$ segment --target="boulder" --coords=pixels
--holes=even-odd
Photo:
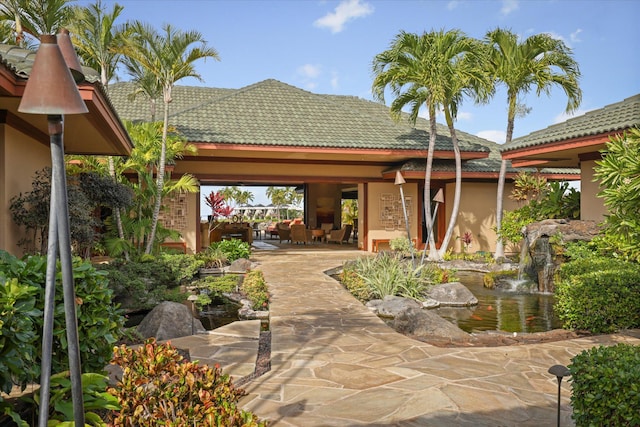
[[[431,311],[418,308],[410,308],[399,314],[394,320],[393,325],[394,329],[401,333],[419,338],[434,338],[452,340],[467,340],[471,336],[450,322]]]
[[[394,318],[403,312],[410,308],[415,308],[420,309],[422,304],[412,299],[396,296],[385,296],[382,300],[378,299],[367,302],[366,305],[372,312],[381,317]]]
[[[226,269],[227,272],[232,273],[245,273],[249,271],[252,267],[252,263],[249,259],[239,258],[231,263]]]
[[[478,305],[478,300],[461,282],[451,282],[435,285],[427,292],[427,296],[432,299],[440,302],[440,306],[445,306],[460,307]]]
[[[180,303],[165,301],[156,306],[142,321],[136,330],[145,338],[155,337],[158,340],[165,340],[207,332],[199,319],[194,318],[188,307]]]

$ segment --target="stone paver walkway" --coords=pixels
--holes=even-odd
[[[271,371],[243,386],[249,394],[241,401],[242,407],[277,426],[547,426],[556,424],[557,382],[546,370],[554,364],[568,365],[574,355],[595,345],[622,342],[640,343],[640,339],[621,335],[595,337],[541,344],[490,348],[439,348],[413,340],[393,331],[354,298],[338,282],[322,273],[364,253],[325,245],[314,247],[290,247],[276,251],[257,251],[254,255],[266,277],[271,293]],[[189,337],[172,341],[179,347],[190,347],[192,358],[209,363],[216,361],[234,376],[243,376],[251,369],[249,361],[257,347],[256,323],[245,328],[243,340],[233,340],[243,334],[234,333],[221,340],[218,330],[215,344],[206,343],[207,336]],[[569,404],[570,385],[564,380],[562,387],[562,426],[572,425]],[[224,339],[234,347],[227,348]]]

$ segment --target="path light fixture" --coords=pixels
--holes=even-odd
[[[563,377],[570,376],[570,371],[566,366],[560,365],[552,365],[548,370],[549,373],[556,376],[558,384],[558,392],[557,415],[557,426],[560,427],[560,419],[561,397],[561,384]]]
[[[63,114],[81,114],[89,112],[76,86],[76,81],[83,79],[81,68],[69,39],[67,47],[68,32],[61,32],[60,41],[68,56],[76,57],[68,64],[65,60],[56,35],[41,35],[40,44],[18,110],[23,113],[47,115],[52,165],[47,261],[45,284],[45,300],[42,351],[39,427],[47,427],[50,389],[53,326],[55,303],[56,262],[59,257],[61,266],[65,318],[74,418],[75,426],[85,426],[84,408],[82,390],[80,357],[72,261],[63,136]],[[75,78],[69,68],[74,66]]]
[[[443,190],[444,189],[440,188],[435,195],[432,200],[435,204],[434,210],[430,224],[428,224],[426,237],[425,244],[421,260],[421,264],[423,264],[425,260],[430,237],[433,230],[434,226],[439,205],[444,203],[444,195]]]
[[[412,264],[415,268],[415,263],[414,250],[411,238],[410,232],[410,228],[406,206],[406,204],[403,190],[403,186],[406,182],[401,172],[396,170],[396,173],[394,185],[399,186],[400,193],[402,204],[405,222],[408,241],[409,241]]]

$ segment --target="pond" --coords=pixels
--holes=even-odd
[[[555,300],[554,294],[549,294],[521,292],[493,289],[488,289],[483,286],[483,273],[459,271],[455,274],[463,284],[475,295],[479,302],[477,306],[466,308],[442,308],[436,309],[439,315],[449,320],[468,333],[497,330],[508,332],[542,332],[561,328],[562,324],[554,313],[553,308]]]

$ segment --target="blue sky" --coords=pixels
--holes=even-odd
[[[637,20],[640,15],[640,0],[495,0],[479,1],[357,0],[291,0],[285,1],[263,0],[118,0],[124,8],[122,19],[138,19],[160,28],[165,22],[184,30],[197,29],[220,56],[220,61],[207,60],[196,65],[204,81],[184,80],[178,84],[238,88],[272,78],[315,93],[349,95],[371,100],[371,62],[376,54],[385,50],[400,30],[417,33],[434,30],[458,28],[471,37],[482,38],[486,32],[497,27],[510,29],[523,37],[539,33],[549,33],[565,42],[573,51],[581,71],[582,104],[577,114],[623,100],[640,92],[640,27]],[[467,100],[459,110],[457,129],[503,143],[506,126],[506,94],[500,90],[488,105],[477,106]],[[521,101],[532,109],[528,115],[516,120],[514,138],[566,119],[566,98],[561,90],[553,90],[550,96],[530,94]],[[102,0],[109,9],[113,0]]]

